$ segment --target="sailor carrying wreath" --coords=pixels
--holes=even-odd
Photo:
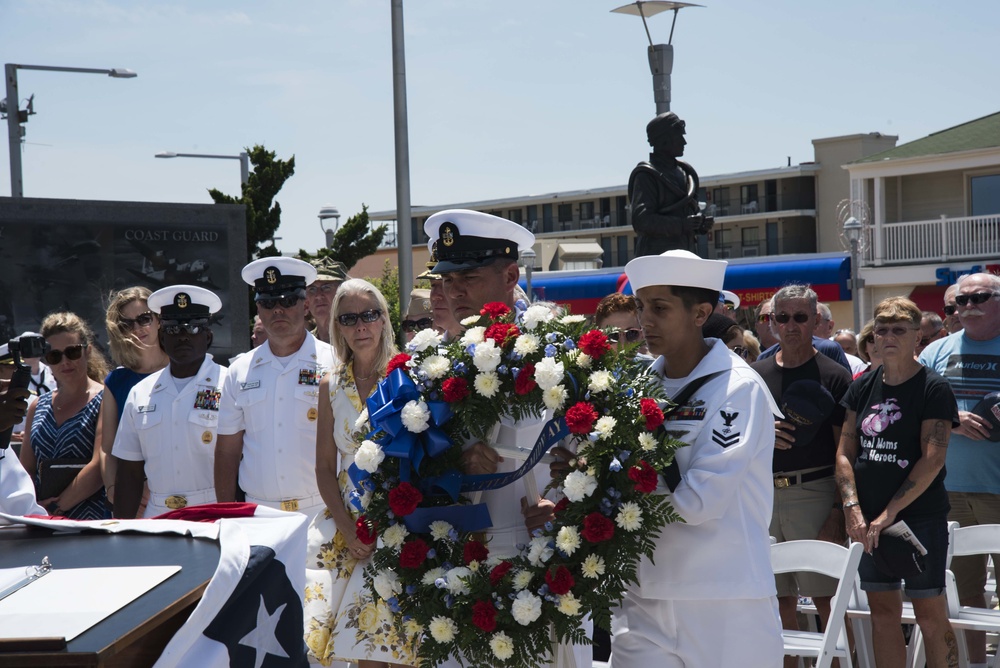
[[[617,351],[604,332],[589,327],[582,316],[557,317],[545,306],[518,303],[516,312],[501,303],[486,304],[479,315],[465,319],[465,335],[449,343],[431,329],[421,331],[389,365],[386,377],[371,398],[357,425],[373,428],[358,448],[351,474],[361,491],[355,501],[363,513],[357,523],[358,536],[368,542],[382,541],[365,576],[373,594],[386,602],[404,636],[422,635],[419,653],[422,666],[435,666],[454,655],[469,665],[534,667],[551,657],[554,643],[586,643],[580,624],[586,615],[607,629],[612,608],[635,579],[640,557],[651,556],[655,538],[666,523],[680,520],[664,494],[657,494],[658,471],[669,465],[679,443],[663,430],[665,398],[658,386],[633,363],[634,350]],[[554,519],[511,556],[492,556],[480,533],[492,525],[486,505],[478,502],[478,493],[522,481],[531,499],[535,484],[531,476],[523,477],[557,442],[576,450],[567,475],[553,492],[560,497]],[[462,475],[459,465],[463,444],[477,440],[489,442],[502,418],[518,420],[549,417],[535,446],[499,453],[524,462],[514,473]]]

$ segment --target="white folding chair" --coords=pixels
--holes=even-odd
[[[840,667],[853,668],[846,630],[845,614],[855,595],[858,565],[863,551],[861,544],[855,543],[848,548],[830,542],[810,540],[779,542],[771,547],[771,560],[774,573],[809,572],[824,574],[839,580],[836,592],[831,601],[831,612],[829,621],[823,633],[783,630],[784,654],[789,656],[816,658],[816,668],[830,668],[833,658],[840,658]]]
[[[949,523],[949,569],[946,573],[946,591],[950,621],[959,641],[960,665],[967,665],[967,648],[965,631],[981,631],[994,634],[1000,633],[1000,611],[960,605],[954,574],[950,569],[950,557],[962,556],[1000,554],[1000,524],[995,524],[960,527],[955,523]],[[989,665],[995,667],[1000,666],[995,655]]]

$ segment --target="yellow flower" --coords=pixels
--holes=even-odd
[[[343,551],[347,548],[347,543],[345,538],[343,534],[338,530],[337,530],[334,535],[332,543],[333,549],[339,552]]]
[[[310,629],[306,637],[305,641],[310,653],[318,659],[322,665],[330,665],[330,660],[328,651],[328,647],[331,636],[329,628],[322,626],[318,626]],[[314,625],[311,622],[310,626]]]
[[[361,609],[358,616],[358,626],[360,630],[368,634],[372,633],[378,628],[379,620],[379,616],[378,611],[375,605],[371,603],[366,603]]]
[[[580,602],[570,591],[559,598],[558,609],[559,611],[568,616],[575,616],[579,614],[581,607]]]
[[[305,590],[305,599],[307,603],[315,600],[322,601],[326,600],[321,584],[315,584],[313,585],[308,585]]]

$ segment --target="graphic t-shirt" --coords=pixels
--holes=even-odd
[[[958,426],[958,413],[954,395],[948,382],[934,371],[922,367],[913,377],[898,385],[883,384],[881,368],[863,375],[852,384],[842,402],[845,407],[856,412],[856,424],[860,445],[854,468],[855,481],[863,515],[870,521],[878,516],[898,491],[922,455],[921,440],[921,425],[926,420],[944,420]],[[921,518],[948,513],[949,504],[944,482],[947,470],[943,467],[930,486],[898,514],[898,519]]]

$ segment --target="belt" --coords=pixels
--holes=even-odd
[[[174,510],[183,508],[188,506],[209,503],[214,503],[216,500],[215,489],[210,489],[180,494],[159,494],[150,492],[150,502],[154,505],[165,507]]]
[[[834,466],[830,465],[816,470],[803,473],[799,473],[791,472],[780,475],[775,475],[773,479],[775,488],[779,489],[786,488],[801,483],[810,482],[831,476],[834,472]]]
[[[320,494],[316,494],[297,499],[273,500],[260,499],[249,495],[246,496],[246,502],[273,507],[289,512],[297,512],[301,508],[309,508],[315,505],[323,502]]]

